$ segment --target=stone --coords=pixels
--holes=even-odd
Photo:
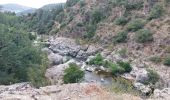
[[[149,79],[148,72],[147,73],[146,69],[142,69],[138,70],[136,74],[136,77],[135,81],[143,83]]]
[[[71,60],[66,63],[58,65],[52,67],[47,69],[45,75],[51,82],[53,84],[62,84],[63,82],[62,81],[64,73],[64,70],[69,67],[69,64],[72,63],[76,63],[75,60]]]
[[[63,63],[63,56],[56,54],[52,53],[48,55],[48,58],[52,65],[58,65]]]
[[[142,94],[147,95],[151,93],[152,91],[150,87],[149,86],[145,86],[144,84],[137,82],[136,82],[133,84],[136,89],[142,92]]]

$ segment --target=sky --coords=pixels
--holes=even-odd
[[[67,1],[65,0],[0,0],[0,4],[4,4],[13,3],[21,5],[35,8],[39,8],[47,4],[58,3],[62,3]]]

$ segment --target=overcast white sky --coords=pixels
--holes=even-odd
[[[62,3],[67,1],[65,0],[0,0],[0,4],[14,3],[26,6],[35,8],[39,8],[43,6],[44,5],[54,3]]]

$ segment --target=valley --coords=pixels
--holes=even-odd
[[[0,99],[3,100],[83,100],[128,100],[154,100],[169,100],[170,96],[170,14],[170,0],[67,0],[67,3],[51,4],[19,16],[11,12],[0,12]]]

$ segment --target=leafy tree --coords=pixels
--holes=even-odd
[[[120,32],[116,34],[113,38],[113,43],[121,43],[126,42],[127,38],[127,35],[128,33],[124,31],[122,32]]]
[[[31,82],[36,86],[38,87],[46,84],[43,83],[48,82],[47,81],[44,75],[46,67],[47,67],[47,62],[42,59],[47,58],[41,51],[40,48],[36,47],[38,48],[32,46],[32,42],[29,37],[29,33],[26,32],[25,29],[26,28],[22,22],[21,24],[19,17],[16,17],[14,14],[10,13],[4,13],[6,14],[0,13],[0,59],[0,84],[9,84],[19,82],[25,82],[29,81]],[[35,82],[33,83],[33,81],[33,80],[38,77],[40,79]],[[31,77],[29,76],[32,75]]]

